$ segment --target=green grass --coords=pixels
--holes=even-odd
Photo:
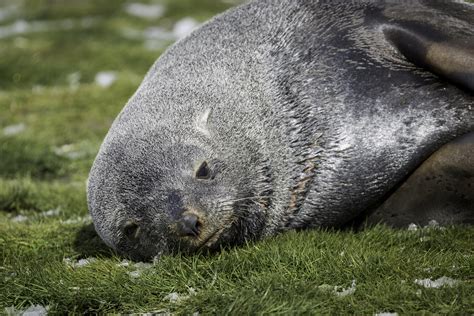
[[[314,231],[291,232],[275,238],[218,253],[189,256],[169,256],[146,268],[119,265],[123,259],[107,248],[93,230],[88,215],[85,193],[85,183],[90,167],[102,140],[115,117],[140,83],[145,73],[167,44],[155,51],[147,50],[142,39],[132,39],[123,35],[125,29],[143,30],[154,25],[170,29],[176,20],[190,15],[201,22],[230,6],[216,0],[195,1],[191,0],[163,0],[167,10],[163,17],[150,21],[127,15],[123,9],[126,1],[90,0],[26,0],[22,2],[11,0],[0,4],[23,3],[14,14],[0,21],[1,28],[21,19],[31,22],[73,19],[75,26],[70,30],[57,29],[0,38],[0,315],[10,306],[22,310],[37,304],[48,306],[51,314],[162,311],[188,315],[197,312],[204,314],[340,314],[344,313],[371,314],[379,312],[473,314],[474,310],[474,228],[458,227],[412,231],[399,231],[378,227],[357,233],[348,231]],[[435,278],[447,276],[459,281],[454,287],[426,288],[414,283],[416,279]],[[108,88],[97,86],[93,80],[98,71],[116,71],[117,81]],[[334,287],[349,289],[355,279],[355,293],[342,297],[336,295]],[[23,130],[14,135],[4,135],[4,128],[22,123]],[[96,258],[88,265],[76,268],[73,263],[82,258]],[[93,23],[85,28],[78,25],[85,17],[94,17]],[[182,300],[171,302],[169,293],[178,293]]]

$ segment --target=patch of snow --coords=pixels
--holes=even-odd
[[[146,316],[170,316],[174,315],[169,311],[171,310],[166,309],[163,309],[159,310],[155,310],[150,312],[144,313],[139,313],[139,315]]]
[[[98,72],[95,77],[95,83],[100,86],[106,88],[110,86],[117,80],[117,76],[116,72],[112,71],[100,71],[102,72]]]
[[[138,262],[133,264],[133,268],[135,268],[135,270],[127,272],[131,278],[138,278],[143,272],[153,267],[153,264],[151,263]],[[129,262],[127,261],[122,261],[122,263],[118,265],[123,266],[129,266]]]
[[[115,266],[124,267],[128,267],[130,265],[130,261],[125,259],[123,259],[120,263]]]
[[[165,12],[165,8],[163,5],[157,4],[132,3],[131,3],[125,5],[125,12],[133,16],[150,20],[160,18]]]
[[[458,284],[460,282],[457,280],[453,279],[449,277],[443,276],[433,281],[431,278],[423,279],[415,279],[414,283],[418,285],[422,286],[426,288],[439,288],[443,286],[447,286],[452,287]]]
[[[18,215],[12,218],[11,221],[16,222],[24,222],[28,220],[28,217],[20,214],[21,215]]]
[[[173,30],[172,32],[176,39],[180,39],[186,36],[199,26],[199,23],[194,19],[190,17],[185,17],[174,24]]]
[[[54,147],[53,150],[55,154],[59,156],[69,158],[67,159],[75,160],[83,157],[87,154],[84,152],[82,152],[77,149],[78,145],[76,144],[66,144],[59,147]]]
[[[51,21],[32,21],[18,20],[8,25],[0,26],[0,38],[5,38],[22,34],[31,33],[60,30],[69,30],[77,27],[84,28],[89,28],[94,25],[97,19],[89,17],[78,19],[79,20],[67,19]]]
[[[419,227],[417,227],[419,226],[413,223],[411,223],[410,225],[409,223],[408,230],[409,231],[417,231]]]
[[[134,270],[136,271],[131,271],[126,273],[132,278],[137,278],[141,276],[142,271],[138,270]]]
[[[350,295],[352,295],[356,290],[356,282],[357,281],[353,280],[350,287],[348,288],[342,288],[342,290],[339,290],[341,287],[336,286],[334,289],[334,292],[336,296],[340,297],[344,297]]]
[[[13,306],[5,308],[5,311],[6,315],[13,316],[13,315],[18,316],[16,315],[27,316],[44,316],[48,314],[48,312],[49,306],[44,307],[41,305],[31,305],[30,307],[25,310],[21,310],[17,309]]]
[[[150,263],[138,262],[136,263],[134,263],[134,267],[138,269],[143,270],[149,269],[154,265]]]
[[[69,74],[67,77],[67,81],[71,90],[77,90],[80,84],[81,74],[80,72],[76,72]]]
[[[164,301],[168,301],[172,303],[177,303],[183,300],[187,299],[191,296],[192,296],[196,294],[196,290],[194,288],[190,287],[189,289],[188,287],[188,295],[178,294],[180,293],[174,292],[170,293],[163,298]]]
[[[179,301],[182,300],[182,296],[180,296],[177,292],[173,292],[171,293],[170,293],[163,298],[163,300],[170,301],[168,302],[175,303]]]
[[[3,128],[3,134],[6,136],[11,136],[16,135],[21,133],[26,129],[26,125],[24,123],[20,123],[18,124],[10,125]]]
[[[87,215],[83,217],[68,218],[70,219],[65,220],[61,220],[61,223],[64,224],[78,224],[91,222],[92,220],[90,216],[91,215]]]
[[[161,27],[148,27],[150,28],[146,28],[143,32],[143,38],[147,40],[154,40],[171,41],[176,39],[176,38],[173,33],[168,31]]]
[[[64,258],[63,261],[65,264],[75,269],[76,268],[80,268],[90,264],[96,260],[95,258],[91,258],[81,259],[77,261],[74,261],[70,258]]]
[[[0,8],[0,22],[5,20],[9,18],[13,15],[18,11],[18,6],[10,5],[11,6],[1,7]]]
[[[60,214],[61,210],[61,208],[60,207],[56,207],[58,208],[48,210],[48,211],[41,212],[40,215],[47,217],[58,216]]]
[[[144,45],[146,49],[154,51],[162,49],[168,46],[172,42],[176,40],[175,35],[171,32],[161,27],[149,27],[143,30],[140,30],[132,28],[125,28],[121,30],[121,34],[126,38],[136,40],[144,40]]]
[[[437,229],[441,230],[445,230],[446,228],[442,226],[440,226],[440,225],[437,221],[433,219],[428,222],[428,225],[425,226],[425,228]]]
[[[398,313],[394,312],[396,313],[388,312],[382,312],[374,314],[374,316],[398,316]]]

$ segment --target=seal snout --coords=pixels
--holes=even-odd
[[[182,237],[198,237],[200,232],[200,229],[202,225],[197,215],[192,213],[188,213],[179,219],[177,227],[178,231],[178,234]]]

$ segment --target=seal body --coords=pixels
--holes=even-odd
[[[474,9],[470,5],[445,1],[379,2],[341,2],[302,0],[257,0],[231,10],[215,18],[167,50],[152,67],[141,85],[114,122],[92,167],[88,188],[88,202],[97,232],[111,246],[129,255],[144,258],[178,249],[190,251],[253,240],[293,228],[341,226],[375,205],[379,205],[433,152],[456,137],[474,130],[473,68]]]

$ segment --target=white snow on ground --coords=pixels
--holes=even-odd
[[[332,293],[339,297],[343,297],[354,294],[356,290],[356,280],[352,280],[351,286],[347,288],[343,288],[342,286],[333,286],[326,284],[325,284],[318,286],[319,289],[326,292],[334,292]]]
[[[76,144],[66,144],[59,147],[54,147],[53,150],[55,154],[59,156],[68,158],[72,160],[75,160],[83,157],[87,154],[77,149],[78,145]]]
[[[199,26],[199,23],[191,17],[185,17],[175,23],[172,30],[170,31],[162,27],[156,26],[146,28],[142,30],[131,28],[124,28],[120,31],[124,37],[137,40],[144,40],[144,47],[150,50],[159,50],[164,48],[172,42],[183,38]]]
[[[356,290],[356,282],[357,281],[353,280],[350,287],[348,288],[342,288],[342,290],[339,290],[341,287],[336,286],[334,289],[334,292],[336,296],[340,297],[344,297],[350,295],[352,295]]]
[[[88,223],[92,222],[91,216],[89,215],[85,215],[87,216],[81,217],[70,218],[66,220],[61,220],[61,224],[79,224]]]
[[[140,277],[142,272],[140,270],[136,270],[134,271],[130,271],[126,273],[132,278],[136,278]]]
[[[110,86],[117,80],[117,76],[116,72],[112,71],[100,71],[102,72],[98,72],[95,77],[95,83],[100,86],[106,88]]]
[[[177,303],[183,300],[187,299],[191,296],[195,295],[196,294],[196,290],[194,288],[190,287],[189,289],[188,287],[188,295],[180,294],[176,292],[174,292],[170,293],[163,298],[164,301],[168,301],[172,303]]]
[[[417,231],[419,229],[418,225],[417,225],[413,223],[411,223],[410,225],[409,223],[408,230],[409,231]]]
[[[452,287],[458,284],[460,281],[453,279],[449,277],[443,276],[433,281],[431,278],[423,279],[415,279],[414,283],[418,285],[422,286],[426,288],[439,288],[443,286],[447,286]]]
[[[75,28],[88,28],[92,26],[96,23],[96,19],[91,17],[87,17],[79,19],[66,19],[54,21],[32,21],[18,20],[8,25],[0,26],[0,38],[5,38],[22,34],[41,32],[49,31],[62,30],[67,30]]]
[[[125,11],[130,15],[146,19],[156,19],[162,16],[165,12],[165,8],[163,5],[157,4],[130,3],[125,5]]]
[[[10,125],[3,128],[3,134],[6,136],[11,136],[16,135],[23,132],[26,128],[26,126],[24,123],[20,123],[18,124]]]
[[[170,293],[163,298],[163,300],[168,301],[172,303],[175,303],[181,300],[182,298],[177,292],[174,292]]]
[[[30,307],[25,310],[21,310],[17,309],[13,306],[5,308],[5,311],[6,315],[11,316],[44,316],[48,314],[48,312],[49,306],[44,307],[41,305],[31,305]]]
[[[10,5],[10,6],[1,7],[0,10],[0,22],[5,20],[9,18],[16,13],[17,13],[18,9],[18,7],[14,5]]]
[[[24,222],[28,220],[28,217],[20,214],[21,215],[18,215],[12,218],[11,221],[16,222]]]
[[[131,267],[135,270],[129,271],[127,273],[132,279],[137,278],[141,276],[143,272],[153,267],[154,263],[145,263],[141,262],[133,263],[133,265],[130,261],[126,260],[122,260],[122,262],[116,265],[118,266],[127,267]]]
[[[398,316],[398,313],[394,312],[396,313],[386,312],[380,312],[382,313],[377,313],[373,315],[376,316]]]
[[[180,39],[186,36],[199,26],[199,23],[194,19],[190,17],[185,17],[174,24],[173,30],[172,32],[176,39]]]
[[[48,210],[40,213],[40,215],[45,216],[43,217],[47,217],[58,216],[59,215],[61,211],[60,207],[56,207],[58,208]]]
[[[422,227],[414,223],[409,224],[408,229],[408,231],[417,231],[417,230],[422,228],[426,229],[427,228],[443,230],[447,228],[440,226],[440,225],[437,221],[433,219],[428,222],[428,224]]]
[[[65,264],[75,269],[76,268],[80,268],[85,266],[97,260],[95,258],[91,258],[81,259],[77,261],[72,260],[74,259],[68,258],[64,258],[63,261]]]
[[[78,89],[80,84],[81,74],[80,72],[76,72],[69,74],[67,77],[67,79],[70,89],[73,90],[73,91]]]

